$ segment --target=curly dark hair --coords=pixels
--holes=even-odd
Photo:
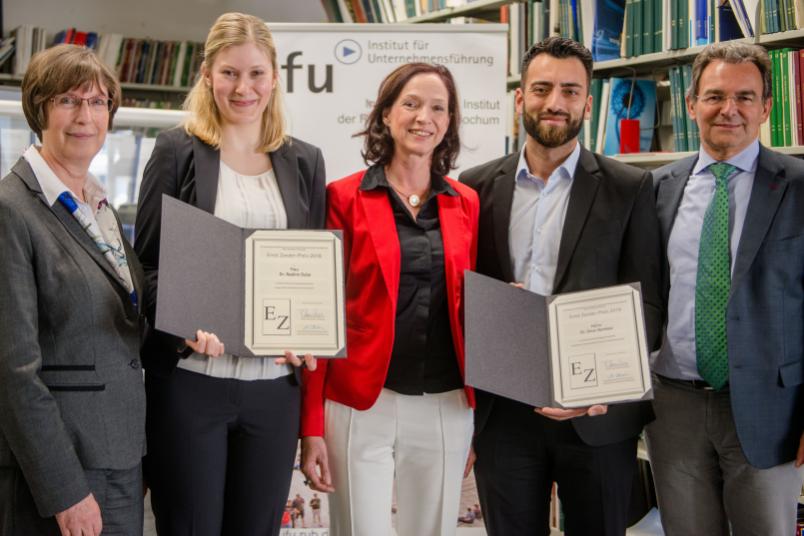
[[[354,136],[364,136],[364,147],[361,154],[366,164],[372,163],[385,166],[390,163],[394,154],[394,141],[389,130],[383,120],[386,113],[396,101],[405,85],[414,77],[420,74],[437,74],[446,87],[449,98],[448,106],[449,118],[449,125],[442,141],[435,149],[432,156],[431,171],[440,175],[445,175],[454,167],[460,148],[459,130],[460,122],[460,113],[457,92],[454,80],[449,70],[443,65],[420,63],[407,63],[395,69],[381,83],[375,103],[366,121],[365,128]]]

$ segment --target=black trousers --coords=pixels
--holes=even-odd
[[[145,477],[152,493],[152,505],[158,534],[166,536],[274,535],[279,533],[282,515],[287,500],[296,453],[300,413],[300,391],[294,375],[271,380],[246,381],[215,378],[177,368],[167,376],[146,373],[148,454],[145,460]]]
[[[86,470],[85,475],[90,489],[100,508],[103,527],[101,534],[117,536],[142,536],[143,529],[142,468],[139,464],[135,467],[127,470]],[[54,517],[43,518],[39,514],[27,483],[19,467],[2,467],[0,471],[0,536],[57,536],[61,534],[57,523]]]
[[[480,501],[489,536],[520,536],[549,535],[549,506],[552,483],[557,481],[559,497],[565,517],[565,535],[623,536],[627,527],[629,502],[637,464],[636,453],[637,438],[595,448],[582,442],[569,421],[558,422],[537,415],[530,406],[497,397],[487,423],[474,442],[477,458],[475,470]]]

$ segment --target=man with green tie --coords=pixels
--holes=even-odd
[[[801,490],[804,458],[804,203],[804,161],[775,152],[758,143],[760,127],[771,111],[771,64],[766,51],[757,45],[727,42],[707,46],[695,59],[691,86],[686,97],[688,115],[698,125],[701,136],[700,153],[654,171],[662,243],[666,256],[664,288],[667,307],[663,345],[653,364],[656,420],[645,428],[664,531],[669,536],[752,534],[787,536],[794,533],[797,499]]]

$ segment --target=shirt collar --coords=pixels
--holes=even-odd
[[[82,203],[56,175],[41,155],[39,150],[35,145],[31,145],[22,155],[31,167],[38,181],[49,206],[53,206],[57,202],[60,195],[65,192],[72,196],[78,204]],[[95,213],[106,200],[107,195],[104,186],[91,174],[87,172],[87,179],[84,186],[84,196],[87,201],[86,203]]]
[[[751,173],[755,172],[757,165],[759,153],[759,141],[755,140],[754,142],[737,154],[726,160],[725,162],[737,168],[741,171]],[[719,162],[707,153],[702,145],[699,151],[698,159],[692,171],[693,174],[699,174],[705,170],[712,164]]]
[[[580,143],[576,143],[575,147],[568,157],[560,164],[553,173],[559,173],[560,176],[571,180],[574,176],[580,156],[581,150]],[[525,153],[527,144],[524,144],[520,153],[515,177],[518,181],[530,177],[533,179],[537,178],[535,175],[531,174],[527,163]],[[545,180],[545,178],[538,177],[538,179]]]
[[[372,165],[365,173],[360,185],[360,190],[369,191],[381,187],[387,189],[391,188],[384,171],[384,167],[379,165]],[[435,173],[431,173],[431,187],[430,191],[432,195],[446,194],[452,196],[457,196],[457,193],[442,176]]]

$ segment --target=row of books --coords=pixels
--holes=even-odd
[[[94,32],[84,32],[71,28],[60,32],[54,37],[54,43],[71,43],[86,46],[95,50],[101,59],[112,69],[116,71],[121,82],[180,87],[186,87],[192,84],[202,58],[203,44],[189,41],[162,41],[149,39],[125,38],[120,34],[98,34]]]
[[[670,89],[672,136],[673,145],[668,149],[680,152],[687,151],[697,151],[700,146],[699,130],[696,122],[688,115],[686,107],[686,89],[691,86],[692,74],[691,64],[679,66],[674,66],[669,69],[668,74]]]
[[[769,119],[765,124],[760,134],[760,139],[764,144],[776,147],[786,147],[800,145],[804,145],[804,99],[801,94],[804,89],[804,50],[793,50],[786,48],[770,52],[773,70],[772,77],[772,100],[773,104]]]
[[[577,40],[591,50],[595,62],[630,57],[745,37],[754,35],[754,15],[749,17],[742,0],[527,0],[502,6],[500,10],[500,21],[509,23],[509,74],[517,76],[522,55],[528,44],[538,41],[550,35],[559,35]],[[769,4],[776,2],[781,8],[762,10],[767,19],[782,13],[787,16],[774,27],[760,20],[758,28],[763,34],[804,28],[804,0],[760,0]],[[755,3],[748,7],[755,11],[759,0],[744,0]]]
[[[30,25],[22,25],[12,30],[11,34],[12,40],[6,44],[13,47],[13,53],[7,50],[8,58],[13,55],[12,72],[14,75],[21,76],[25,73],[29,64],[32,55],[48,47],[47,33],[44,28],[37,27]]]
[[[161,41],[146,39],[124,38],[118,47],[112,47],[111,54],[117,53],[116,69],[121,82],[187,87],[193,84],[195,76],[199,69],[202,61],[203,43],[183,41]]]
[[[419,16],[450,7],[458,7],[472,2],[474,0],[322,0],[322,4],[330,20],[335,22],[380,23],[386,23],[401,22],[407,19]]]
[[[63,43],[82,45],[94,50],[102,61],[117,74],[121,82],[180,87],[191,86],[202,61],[203,44],[189,41],[162,41],[149,39],[125,38],[120,34],[103,34],[81,31],[71,28],[58,32],[50,41],[44,28],[23,25],[13,30],[10,37],[0,42],[0,67],[6,57],[14,57],[11,73],[20,77],[25,73],[32,55],[48,46]]]

